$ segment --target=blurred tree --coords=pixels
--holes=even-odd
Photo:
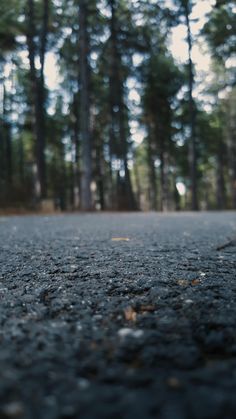
[[[236,52],[236,24],[235,1],[218,0],[213,8],[203,29],[203,33],[207,40],[214,60],[212,66],[212,70],[215,75],[211,88],[211,93],[214,97],[218,116],[218,124],[220,132],[220,143],[218,157],[219,168],[218,177],[220,183],[222,183],[222,159],[226,160],[227,150],[228,147],[228,158],[230,177],[232,201],[232,207],[236,209],[236,143],[235,110],[235,92],[236,74],[234,61]],[[226,205],[222,203],[221,207]]]
[[[208,19],[203,29],[203,33],[204,33],[207,39],[214,57],[223,62],[228,58],[229,58],[236,53],[236,22],[235,1],[225,0],[217,0],[214,6],[209,14]]]
[[[195,97],[195,80],[192,49],[196,40],[192,33],[194,1],[182,0],[151,2],[131,0],[2,0],[0,20],[0,205],[31,205],[47,197],[54,201],[56,208],[90,209],[183,209],[236,207],[235,70],[233,58],[235,53],[235,18],[234,1],[217,1],[208,16],[202,34],[208,43],[212,58],[211,79],[206,77],[204,102]],[[176,62],[170,51],[170,37],[173,27],[184,24],[186,29],[186,44],[188,48],[188,60],[185,66]]]
[[[45,198],[47,195],[46,168],[45,161],[46,124],[46,96],[44,75],[45,57],[47,49],[48,34],[49,28],[50,0],[44,0],[36,4],[34,0],[27,0],[25,11],[26,33],[28,52],[30,67],[30,76],[32,92],[32,102],[34,114],[33,126],[34,126],[36,145],[36,157],[37,167],[35,191],[36,197],[39,199]],[[40,10],[35,9],[40,5]]]
[[[117,205],[119,209],[134,209],[135,205],[128,164],[128,115],[125,103],[125,84],[128,74],[127,67],[123,64],[124,60],[123,56],[125,52],[129,51],[130,45],[130,36],[132,36],[131,18],[130,11],[126,4],[122,1],[112,0],[108,0],[111,15],[109,24],[110,36],[108,41],[109,57],[109,73],[110,119],[110,151],[111,161],[114,157],[119,163],[119,167],[117,173],[117,196],[118,200]]]
[[[186,39],[188,47],[188,62],[187,66],[188,72],[188,92],[189,100],[188,98],[189,110],[189,128],[190,132],[189,139],[189,154],[190,168],[191,190],[191,206],[192,210],[197,210],[199,205],[198,202],[197,179],[198,178],[197,171],[197,154],[196,131],[196,106],[195,102],[193,98],[194,80],[194,67],[192,59],[192,52],[193,40],[191,26],[191,15],[194,5],[194,1],[190,0],[175,0],[175,2],[178,7],[178,14],[181,22],[185,23],[187,34]]]
[[[80,120],[82,157],[81,180],[81,209],[86,210],[91,210],[92,208],[91,181],[92,183],[92,157],[91,134],[91,128],[90,123],[91,119],[90,108],[90,87],[89,76],[90,72],[89,61],[90,47],[89,43],[88,20],[88,6],[86,0],[79,0],[79,71],[80,93]]]
[[[172,126],[173,112],[173,102],[183,82],[183,76],[179,69],[174,64],[172,57],[163,52],[162,55],[154,55],[150,57],[146,63],[145,73],[144,78],[145,82],[143,102],[144,112],[144,119],[148,127],[148,150],[150,170],[150,179],[152,202],[152,209],[157,209],[156,188],[155,159],[159,158],[160,164],[161,203],[160,210],[167,210],[170,205],[169,174],[171,155]]]

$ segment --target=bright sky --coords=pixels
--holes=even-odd
[[[198,0],[191,16],[191,19],[197,21],[191,23],[191,28],[193,36],[198,39],[196,43],[195,41],[193,46],[192,57],[197,71],[206,71],[209,69],[210,59],[209,54],[207,54],[206,48],[203,44],[203,40],[198,37],[199,32],[203,27],[206,21],[206,16],[210,11],[216,0]],[[185,62],[188,58],[188,54],[187,45],[185,41],[186,37],[186,25],[180,25],[172,30],[171,44],[170,49],[176,59],[181,62]]]

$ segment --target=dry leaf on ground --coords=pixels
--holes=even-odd
[[[124,311],[124,315],[126,320],[129,321],[136,321],[137,314],[135,310],[131,307],[127,307]]]
[[[114,237],[113,236],[112,241],[118,241],[116,242],[123,241],[130,241],[130,239],[126,237]]]

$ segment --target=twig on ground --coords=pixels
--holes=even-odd
[[[219,245],[216,249],[217,251],[224,250],[224,249],[229,247],[234,246],[236,245],[236,238],[234,238],[230,240],[229,241],[224,243],[225,244]]]

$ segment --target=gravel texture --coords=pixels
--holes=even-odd
[[[68,418],[91,419],[236,419],[236,270],[236,212],[223,213],[147,214],[91,214],[52,216],[0,217],[0,418],[33,419],[64,419]]]

